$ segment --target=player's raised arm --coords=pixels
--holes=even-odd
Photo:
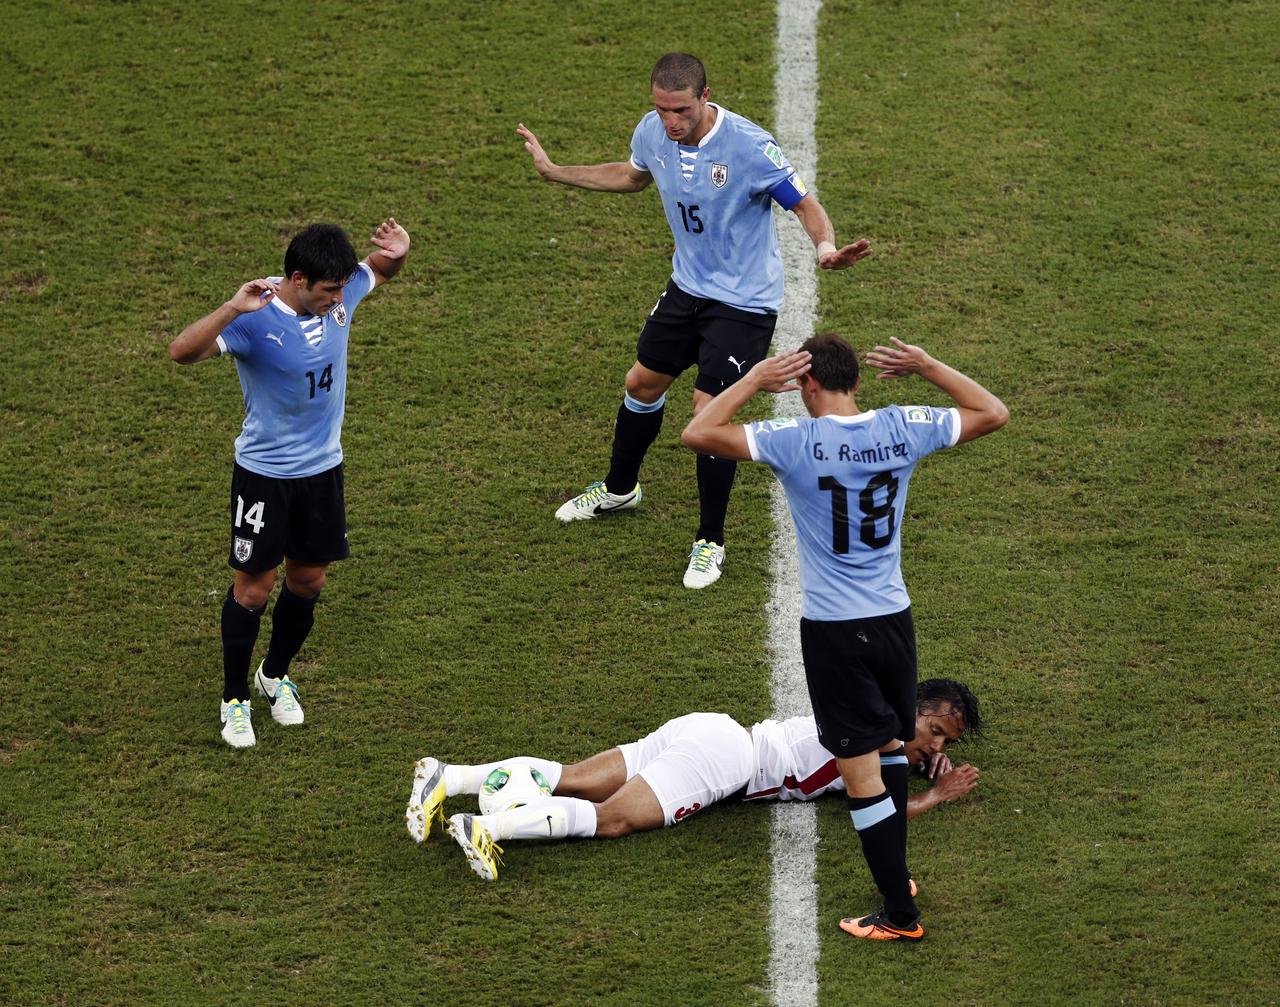
[[[269,279],[261,278],[244,283],[229,300],[207,315],[186,327],[169,346],[170,357],[177,363],[190,364],[215,356],[219,352],[216,343],[217,336],[240,315],[260,310],[277,294],[277,285]]]
[[[870,241],[864,238],[839,248],[835,244],[835,231],[827,213],[815,196],[811,192],[799,202],[792,209],[814,244],[820,268],[829,269],[845,269],[871,254]]]
[[[363,260],[374,272],[375,286],[385,283],[396,275],[402,267],[411,244],[409,234],[393,217],[389,217],[377,228],[371,240],[377,249]]]
[[[761,391],[775,393],[800,390],[794,381],[809,370],[811,353],[796,349],[759,362],[740,380],[703,405],[683,431],[682,440],[685,445],[700,453],[738,460],[750,460],[751,456],[744,425],[733,423],[734,417],[749,400]]]
[[[892,347],[878,346],[866,354],[866,362],[880,371],[876,378],[894,378],[917,374],[949,395],[955,403],[961,415],[961,432],[957,443],[963,443],[1000,429],[1009,420],[1009,410],[1001,400],[977,382],[951,367],[932,357],[920,347],[906,343],[896,337],[891,337]]]
[[[596,191],[627,193],[642,191],[653,181],[648,171],[641,171],[628,161],[607,163],[587,166],[560,166],[549,159],[536,135],[521,122],[516,131],[524,140],[524,147],[532,158],[535,169],[544,180]]]

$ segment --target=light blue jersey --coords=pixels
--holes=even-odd
[[[771,211],[772,201],[791,210],[808,192],[769,133],[746,118],[708,102],[716,112],[716,122],[696,146],[687,146],[668,138],[657,111],[650,111],[635,128],[631,145],[631,163],[636,169],[649,172],[657,186],[674,239],[673,280],[686,293],[754,312],[777,313],[783,297],[783,268]]]
[[[234,357],[242,388],[246,414],[241,433],[235,443],[235,460],[243,467],[261,475],[282,478],[296,478],[318,474],[336,466],[343,458],[340,437],[345,408],[348,332],[356,307],[374,285],[374,274],[363,262],[342,289],[342,300],[324,316],[299,315],[275,296],[265,308],[239,316],[216,338],[220,351]]]
[[[900,570],[900,531],[909,480],[917,461],[936,450],[956,444],[962,427],[958,409],[895,405],[854,415],[755,422],[745,426],[751,458],[769,465],[783,485],[796,529],[804,618],[817,621],[861,619],[901,612],[911,604]]]

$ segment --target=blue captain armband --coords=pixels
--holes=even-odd
[[[783,210],[792,210],[808,193],[807,187],[798,174],[793,172],[790,176],[772,187],[769,191],[771,197]]]

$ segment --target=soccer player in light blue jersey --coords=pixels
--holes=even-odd
[[[864,917],[841,920],[841,928],[857,938],[920,941],[925,933],[911,892],[907,861],[907,761],[901,742],[913,739],[916,684],[916,646],[910,604],[900,570],[900,534],[910,476],[918,462],[928,454],[991,433],[1007,423],[1008,411],[999,399],[976,382],[914,346],[893,338],[893,347],[877,346],[865,359],[886,379],[918,374],[952,398],[952,408],[898,404],[864,412],[854,400],[860,372],[855,352],[843,338],[828,332],[811,337],[800,349],[760,362],[737,384],[691,420],[682,439],[696,451],[769,464],[784,488],[795,524],[803,598],[800,637],[806,676],[821,745],[833,754],[846,789],[850,813],[869,867],[884,900],[883,909]],[[740,425],[732,421],[739,410],[760,391],[800,390],[809,417]]]
[[[302,724],[304,714],[288,667],[309,634],[329,563],[349,556],[343,487],[341,430],[345,407],[348,331],[357,306],[370,291],[399,273],[411,244],[406,230],[390,217],[373,234],[374,251],[360,263],[342,228],[315,223],[294,236],[285,255],[284,276],[249,280],[225,304],[185,328],[169,347],[173,361],[190,364],[225,353],[236,361],[247,414],[236,442],[231,491],[230,564],[236,573],[221,614],[224,680],[220,716],[223,740],[236,749],[255,745],[247,674],[262,615],[283,559],[286,579],[273,611],[273,630],[268,652],[256,671],[255,684],[278,724]]]
[[[517,130],[542,179],[591,190],[628,193],[656,184],[675,243],[672,276],[644,324],[617,415],[609,472],[555,512],[563,522],[587,519],[635,507],[641,499],[638,475],[644,456],[660,430],[666,391],[685,369],[697,365],[692,407],[697,412],[767,355],[783,293],[782,263],[772,216],[773,204],[794,212],[813,241],[821,268],[843,269],[871,253],[866,239],[838,248],[829,215],[793,169],[773,137],[760,126],[708,100],[705,69],[694,56],[671,52],[657,62],[650,77],[653,106],[633,131],[629,160],[588,166],[562,166],[550,161],[534,133],[521,123]],[[683,581],[687,588],[703,588],[720,578],[725,556],[725,518],[737,464],[733,459],[700,455],[696,460],[701,519]]]

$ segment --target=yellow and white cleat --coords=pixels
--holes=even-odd
[[[620,495],[609,492],[603,482],[597,481],[590,485],[580,494],[563,504],[556,512],[556,518],[565,523],[574,521],[591,519],[617,511],[635,508],[642,498],[642,492],[638,483],[630,493]]]
[[[487,829],[479,822],[479,817],[471,814],[456,814],[448,820],[447,830],[462,848],[473,871],[485,880],[495,880],[498,875],[498,868],[502,863],[500,856],[502,848],[496,844]]]
[[[222,701],[220,709],[221,733],[223,740],[233,748],[245,748],[255,746],[256,739],[251,720],[251,701],[234,699],[229,702]]]
[[[406,812],[406,826],[414,842],[421,843],[427,838],[433,819],[438,818],[444,825],[443,804],[447,795],[444,780],[445,765],[433,757],[424,757],[415,764],[413,782]]]

